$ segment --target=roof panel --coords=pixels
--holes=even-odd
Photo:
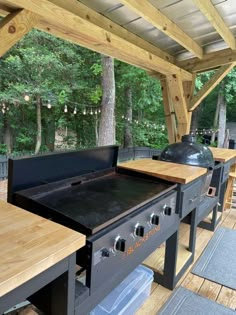
[[[122,26],[131,32],[139,36],[161,49],[175,56],[179,54],[178,58],[189,58],[193,55],[180,45],[137,14],[127,7],[123,5],[117,0],[79,0],[89,7],[102,14],[114,22]],[[227,46],[205,16],[201,13],[192,0],[149,0],[149,2],[175,23],[201,46],[203,47],[205,52],[213,51],[223,49]],[[212,2],[226,23],[230,28],[233,34],[236,35],[236,0],[212,0]]]

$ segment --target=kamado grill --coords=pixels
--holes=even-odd
[[[80,272],[85,271],[86,275],[85,283],[76,281],[76,306],[81,314],[86,314],[96,305],[139,264],[145,260],[159,245],[165,241],[178,230],[179,220],[176,211],[176,185],[167,181],[161,180],[154,177],[122,169],[116,168],[118,147],[113,146],[75,152],[63,153],[37,157],[9,160],[9,186],[8,201],[25,209],[50,219],[87,235],[86,246],[77,253],[77,264],[81,267]]]
[[[201,192],[196,186],[192,186],[192,191],[195,191],[195,195],[193,200],[195,199],[195,203],[197,209],[196,214],[196,221],[199,226],[206,229],[214,230],[220,219],[217,215],[218,210],[223,208],[224,190],[222,187],[222,182],[225,182],[228,176],[229,168],[225,167],[221,162],[214,160],[211,150],[207,147],[198,143],[197,145],[195,136],[190,135],[182,136],[182,142],[170,145],[165,148],[160,155],[159,159],[163,161],[172,162],[189,165],[200,167],[204,167],[208,170],[206,176],[202,178],[202,184]],[[203,221],[212,210],[212,215],[210,223],[207,221]],[[187,213],[180,201],[178,204],[180,211]],[[186,223],[189,220],[185,220]]]

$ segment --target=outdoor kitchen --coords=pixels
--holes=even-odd
[[[0,51],[1,63],[0,100],[0,315],[215,315],[236,315],[236,152],[234,144],[234,133],[236,85],[236,5],[234,0],[142,0],[67,0],[0,0]]]

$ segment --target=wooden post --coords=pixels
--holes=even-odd
[[[174,110],[173,105],[169,97],[168,86],[166,80],[167,79],[162,79],[161,82],[161,86],[163,98],[163,102],[165,115],[166,124],[167,128],[169,143],[175,143],[176,141],[176,136],[177,132],[176,125],[175,111]]]
[[[176,117],[177,121],[177,131],[176,142],[177,142],[181,141],[181,137],[184,135],[189,133],[190,125],[190,116],[188,112],[183,85],[183,81],[181,76],[177,74],[172,74],[174,75],[166,75],[169,94],[169,103],[171,99],[171,101],[175,110]]]

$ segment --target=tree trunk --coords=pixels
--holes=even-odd
[[[215,114],[213,125],[213,129],[217,129],[218,127],[219,117],[220,101],[222,99],[220,99],[218,94],[217,104]],[[211,143],[212,145],[215,141],[216,133],[215,130],[212,134],[211,139]]]
[[[125,117],[126,117],[124,133],[124,147],[132,147],[133,145],[132,126],[132,90],[130,86],[127,86],[125,90],[125,97],[127,104],[126,109],[126,113]]]
[[[37,122],[37,134],[36,141],[35,154],[38,154],[41,146],[42,140],[42,126],[41,109],[41,99],[39,95],[37,95],[36,100],[36,104]]]
[[[222,81],[221,84],[218,95],[219,109],[219,122],[218,141],[218,147],[222,148],[224,144],[226,128],[226,104],[224,94],[224,84]]]
[[[45,139],[45,144],[49,150],[49,151],[53,152],[55,149],[55,121],[50,119],[47,121],[47,125]]]
[[[113,58],[102,55],[101,57],[102,61],[102,84],[103,94],[101,108],[101,116],[99,128],[98,142],[98,146],[110,145],[115,143],[114,138],[115,140],[115,130],[114,125],[115,123],[114,119],[115,99],[115,87],[114,66],[114,62]]]
[[[7,150],[7,154],[10,154],[12,151],[12,132],[9,122],[7,114],[4,115],[3,128],[3,141],[5,145],[6,143]]]

